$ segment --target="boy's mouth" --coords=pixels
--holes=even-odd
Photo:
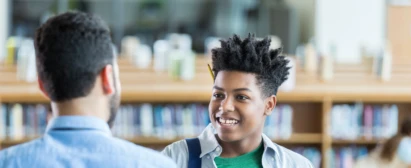
[[[232,126],[236,125],[241,121],[234,119],[230,118],[216,117],[216,120],[220,125],[225,126]]]

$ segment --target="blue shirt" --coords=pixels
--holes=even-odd
[[[141,147],[130,142],[113,137],[107,123],[99,118],[80,116],[62,116],[54,119],[48,124],[45,135],[38,139],[19,145],[8,148],[0,152],[0,168],[31,167],[54,168],[67,167],[84,168],[117,167],[126,168],[130,167],[139,168],[176,168],[175,163],[169,158],[164,156],[153,150]]]

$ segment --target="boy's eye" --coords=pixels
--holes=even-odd
[[[224,95],[222,94],[216,93],[212,95],[214,96],[212,97],[219,98],[224,98]]]
[[[249,99],[247,96],[239,95],[238,94],[237,99],[241,100],[245,100]]]

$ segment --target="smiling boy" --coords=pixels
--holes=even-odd
[[[279,86],[287,79],[289,67],[287,67],[288,62],[284,56],[280,56],[281,49],[273,50],[269,50],[270,43],[270,39],[257,40],[250,34],[247,39],[242,40],[234,34],[233,38],[221,41],[221,48],[212,49],[212,60],[214,76],[214,85],[212,91],[212,95],[209,106],[209,115],[211,122],[197,138],[178,141],[166,147],[162,153],[170,157],[177,163],[178,167],[187,168],[198,167],[239,168],[243,167],[252,168],[268,167],[305,168],[312,168],[311,163],[304,157],[294,152],[272,142],[263,132],[264,123],[267,116],[271,114],[276,105],[277,101],[276,95]]]

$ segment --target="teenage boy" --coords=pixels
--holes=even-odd
[[[242,40],[234,34],[234,37],[221,41],[221,48],[212,49],[212,59],[214,79],[214,85],[212,91],[212,96],[209,105],[209,115],[211,122],[197,138],[178,141],[166,147],[163,151],[164,154],[170,157],[177,163],[178,167],[187,168],[198,167],[239,168],[243,167],[252,168],[264,167],[293,168],[312,168],[311,164],[306,158],[271,141],[263,132],[264,123],[267,116],[271,114],[276,105],[277,101],[276,95],[279,87],[287,78],[290,69],[287,65],[289,61],[283,56],[280,56],[281,49],[273,50],[269,50],[270,43],[270,39],[258,40],[250,35],[246,39]]]

